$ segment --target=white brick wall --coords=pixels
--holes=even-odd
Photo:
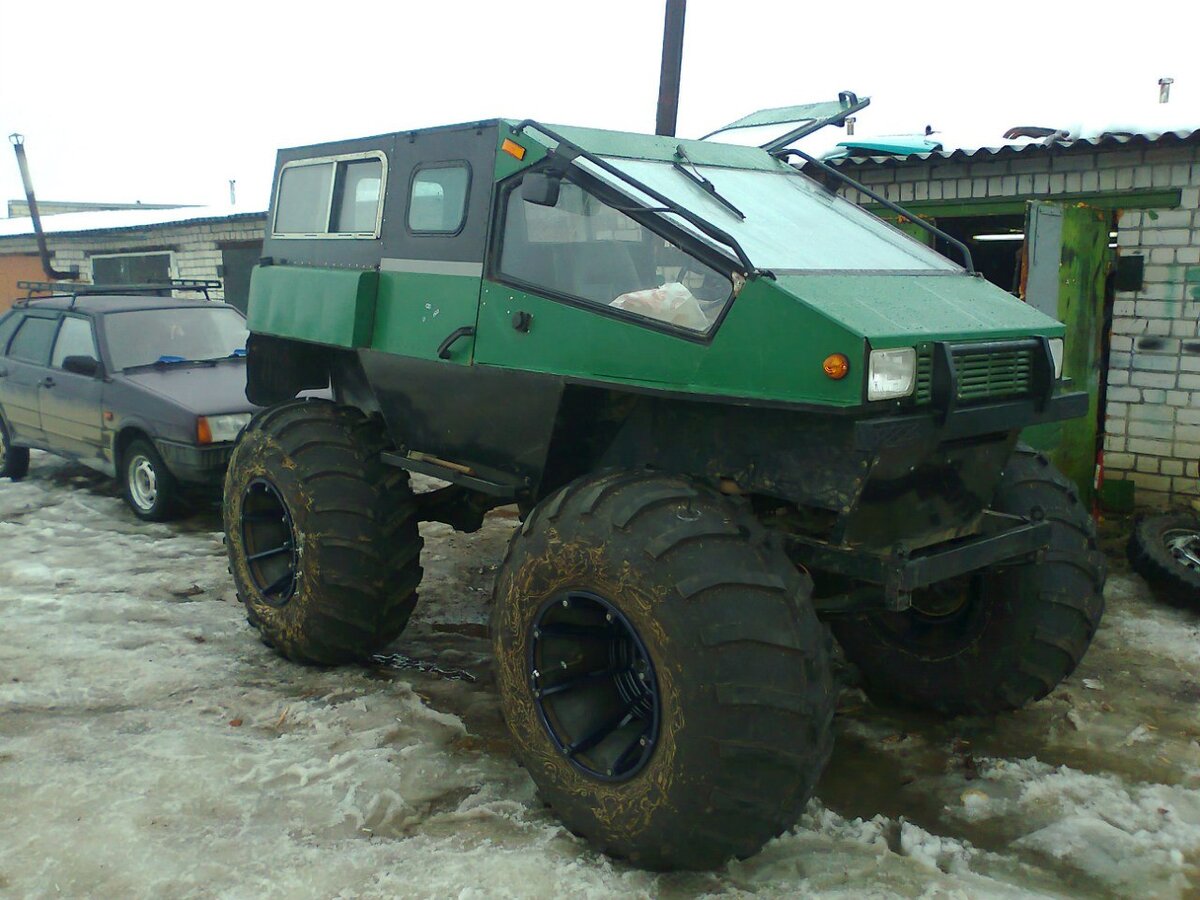
[[[1179,209],[1131,210],[1120,215],[1117,241],[1120,255],[1141,255],[1145,261],[1143,290],[1117,293],[1114,301],[1105,429],[1106,478],[1135,481],[1138,504],[1162,507],[1200,498],[1200,332],[1197,322],[1200,311],[1200,148],[1191,145],[1060,153],[1034,151],[1030,156],[865,167],[846,166],[846,171],[893,201],[913,198],[924,183],[929,199],[974,200],[1000,197],[1021,198],[1079,192],[1144,189],[1181,189]],[[872,202],[854,190],[846,195],[860,204]]]
[[[172,253],[170,277],[196,279],[215,279],[222,260],[220,244],[263,240],[265,215],[254,217],[156,226],[115,231],[47,235],[52,252],[52,265],[61,272],[77,266],[85,282],[92,279],[92,256],[130,253],[142,253],[167,250]],[[0,238],[0,254],[37,252],[36,240],[31,237]],[[223,299],[223,290],[211,291],[212,299]]]

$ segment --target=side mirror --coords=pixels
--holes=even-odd
[[[63,360],[62,367],[65,371],[90,377],[96,377],[103,371],[99,361],[89,356],[68,356]]]
[[[520,189],[522,200],[536,205],[552,207],[557,204],[562,177],[543,173],[528,173],[523,178]]]

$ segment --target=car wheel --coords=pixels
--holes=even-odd
[[[179,511],[179,491],[176,481],[153,446],[147,440],[137,439],[132,442],[124,453],[122,466],[125,498],[135,515],[147,521],[164,521],[176,516]]]
[[[9,433],[2,419],[0,419],[0,477],[8,477],[14,481],[22,479],[27,473],[29,466],[29,449],[22,447],[16,447],[12,445]]]

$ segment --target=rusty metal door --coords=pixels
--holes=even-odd
[[[1106,279],[1110,266],[1109,239],[1110,213],[1080,203],[1028,202],[1021,291],[1023,300],[1066,324],[1063,375],[1072,380],[1072,390],[1087,390],[1090,400],[1088,414],[1082,418],[1043,425],[1024,430],[1021,438],[1036,448],[1049,452],[1058,468],[1077,484],[1085,501],[1092,496],[1099,435],[1103,353],[1105,338],[1105,309]]]

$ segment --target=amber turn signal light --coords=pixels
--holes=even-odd
[[[848,374],[849,368],[849,362],[846,356],[839,353],[835,353],[826,357],[823,363],[823,369],[826,375],[832,379],[839,380],[843,378]]]
[[[523,160],[526,150],[523,146],[509,139],[505,139],[502,143],[502,150],[519,160]]]
[[[198,417],[197,422],[197,442],[202,445],[211,444],[213,441],[210,425],[205,417]]]

